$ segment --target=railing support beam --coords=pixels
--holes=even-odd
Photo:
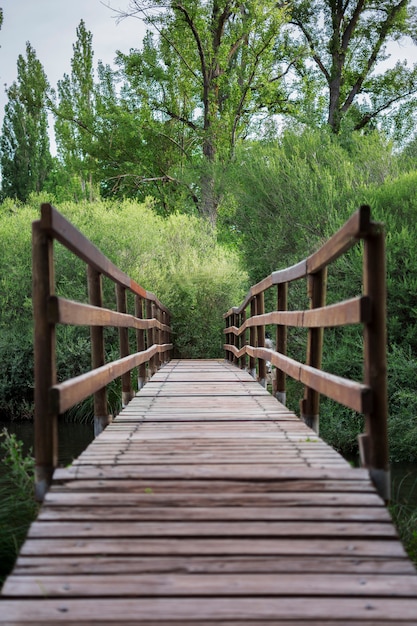
[[[94,437],[98,436],[111,421],[111,417],[108,413],[107,398],[107,391],[105,387],[94,394]],[[105,364],[104,328],[100,326],[90,326],[91,348],[91,358],[92,368],[95,369]],[[91,305],[103,307],[102,281],[102,275],[88,264],[87,270],[89,301]]]
[[[258,381],[262,386],[266,388],[267,384],[266,377],[266,361],[263,359],[258,359]],[[256,302],[256,315],[263,315],[265,312],[265,301],[264,292],[260,292],[255,298]],[[261,325],[256,327],[257,329],[257,347],[263,348],[265,345],[265,326]]]
[[[305,386],[304,393],[304,397],[300,404],[301,411],[301,416],[305,423],[318,434],[319,432],[319,411],[320,395],[317,391]],[[326,302],[327,272],[327,267],[324,268],[313,274],[308,277],[308,294],[310,302],[310,309],[324,307]],[[306,364],[317,369],[321,369],[323,348],[323,328],[310,328],[308,332]]]
[[[145,331],[140,329],[139,328],[136,332],[137,351],[141,352],[145,350]],[[146,364],[144,363],[139,366],[138,371],[138,390],[142,389],[146,382]],[[136,295],[135,298],[135,316],[139,319],[143,319],[143,297]]]
[[[129,403],[133,395],[131,381],[131,375],[129,371],[128,373],[122,375],[122,407],[126,407]],[[122,358],[130,355],[128,328],[120,327],[119,330],[120,357]],[[127,313],[127,296],[126,289],[117,283],[116,288],[117,311],[121,313]]]
[[[286,374],[278,368],[275,371],[274,390],[275,398],[284,405],[286,405]],[[280,354],[287,355],[287,327],[284,325],[277,325],[276,332],[276,349]],[[286,311],[288,306],[288,283],[282,283],[277,285],[277,311]]]

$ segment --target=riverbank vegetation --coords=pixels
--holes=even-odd
[[[26,454],[23,450],[23,443],[5,429],[0,434],[0,586],[5,578],[12,568],[31,521],[35,518],[38,506],[34,499],[34,460],[30,453]]]

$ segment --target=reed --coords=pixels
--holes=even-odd
[[[30,524],[36,516],[38,506],[34,499],[34,460],[30,452],[25,454],[22,441],[18,440],[15,434],[11,434],[4,428],[0,435],[0,573],[0,586],[13,566]]]
[[[413,495],[417,489],[417,480],[408,492],[406,498],[402,494],[402,485],[408,476],[404,476],[397,486],[393,490],[393,499],[389,507],[392,518],[398,532],[400,538],[406,550],[408,555],[417,567],[417,507]]]

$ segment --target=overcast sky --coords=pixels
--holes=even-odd
[[[82,18],[88,30],[93,34],[94,66],[100,58],[105,63],[112,64],[117,50],[128,52],[130,48],[140,47],[144,32],[142,22],[134,18],[126,19],[117,23],[114,12],[105,5],[118,9],[125,9],[129,4],[128,0],[46,0],[0,0],[0,5],[3,9],[4,18],[0,34],[0,116],[2,119],[7,99],[4,92],[4,85],[10,86],[17,77],[17,59],[20,54],[25,55],[27,40],[35,50],[37,58],[42,64],[51,86],[56,87],[57,81],[70,71],[70,64],[73,53],[72,45],[77,41],[76,30]]]
[[[118,9],[126,9],[130,0],[52,0],[0,0],[0,6],[3,7],[4,19],[0,35],[0,128],[7,99],[4,92],[4,85],[10,86],[17,76],[16,64],[19,54],[25,55],[27,40],[32,45],[52,87],[56,87],[57,81],[70,71],[70,62],[73,54],[72,46],[76,41],[76,29],[81,19],[85,22],[87,30],[92,31],[95,67],[99,58],[105,63],[113,64],[116,50],[128,52],[130,48],[139,48],[145,31],[143,25],[138,19],[129,18],[117,23],[114,12],[105,5]],[[408,41],[392,45],[393,57],[389,64],[393,64],[396,58],[406,58],[411,63],[417,62],[417,46],[412,47]]]

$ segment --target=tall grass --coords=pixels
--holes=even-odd
[[[406,474],[401,480],[398,485],[393,484],[393,499],[389,507],[390,512],[400,538],[406,550],[408,555],[417,567],[417,507],[415,501],[415,494],[417,491],[417,479],[411,487],[407,485],[404,491],[403,486],[408,477]],[[403,496],[404,492],[406,492],[406,496]]]
[[[23,450],[23,442],[17,439],[16,434],[11,434],[4,428],[0,435],[0,455],[1,459],[0,470],[0,585],[2,584],[13,566],[30,524],[37,514],[38,506],[34,499],[34,458],[29,454],[25,454]]]

